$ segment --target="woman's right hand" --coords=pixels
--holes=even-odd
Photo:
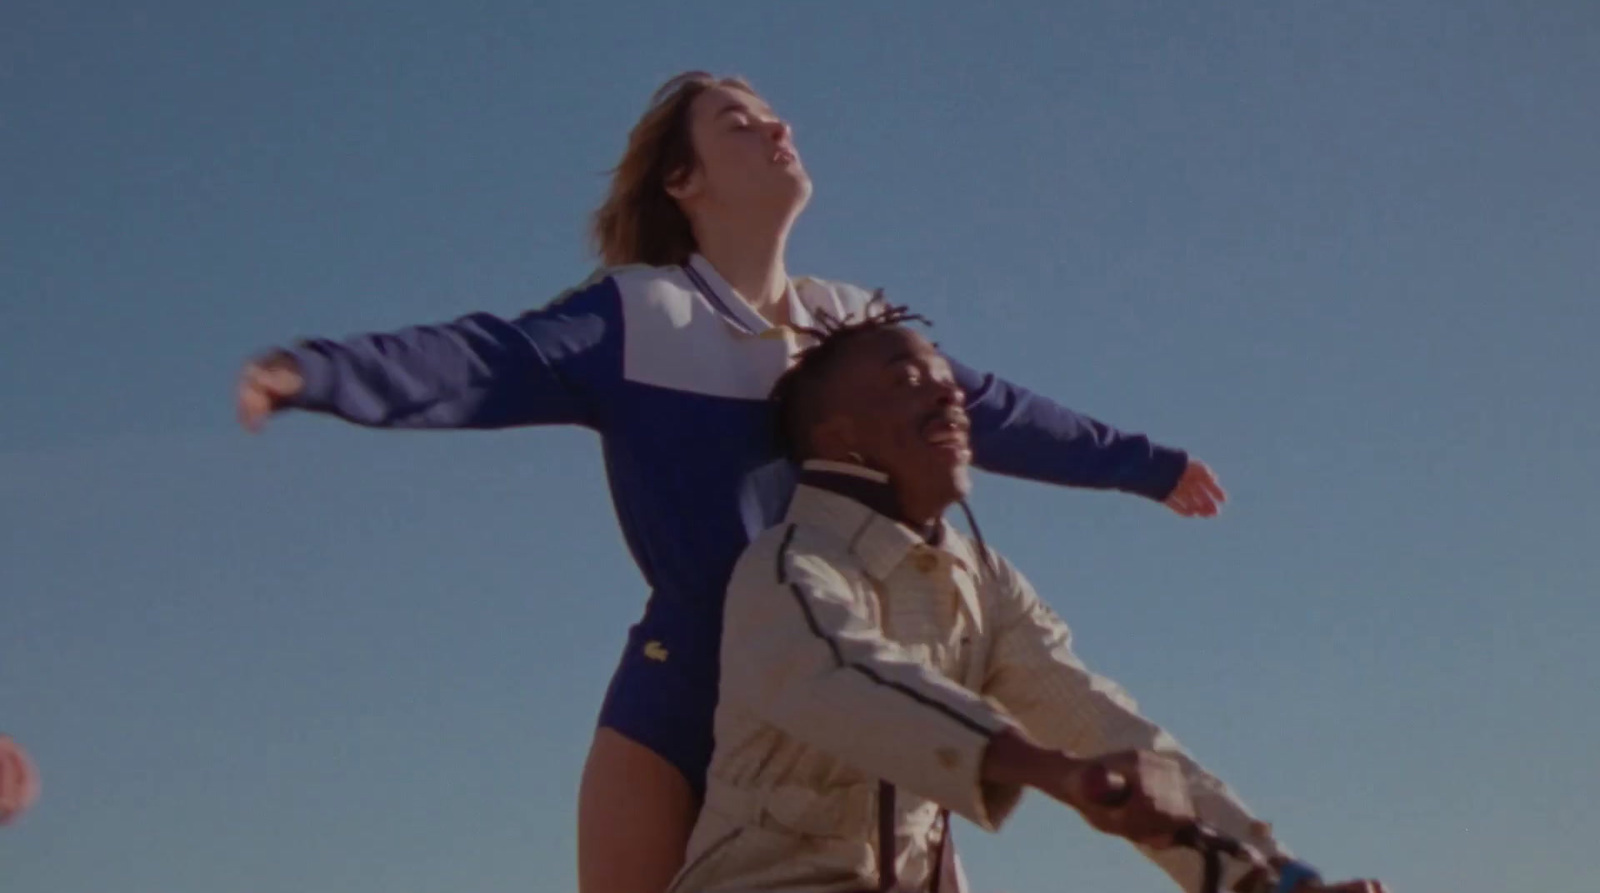
[[[243,368],[238,385],[237,408],[240,424],[251,432],[260,430],[268,416],[282,408],[303,389],[304,381],[298,365],[291,355],[281,351],[275,351],[251,361]]]

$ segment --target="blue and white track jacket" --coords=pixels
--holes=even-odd
[[[740,553],[760,532],[782,520],[797,476],[777,442],[768,393],[807,340],[787,327],[773,327],[740,298],[703,257],[682,266],[610,268],[537,310],[510,319],[479,312],[450,322],[352,338],[302,341],[292,350],[306,383],[294,406],[371,427],[492,429],[519,426],[569,424],[589,427],[600,434],[613,501],[627,543],[651,590],[651,602],[636,633],[658,630],[715,662],[725,585]],[[1173,489],[1188,459],[1185,454],[1087,418],[1016,385],[951,361],[967,400],[976,465],[996,473],[1076,487],[1119,490],[1161,500]],[[862,312],[872,294],[853,286],[802,278],[793,282],[787,299],[796,325],[809,325],[818,310],[838,315]]]

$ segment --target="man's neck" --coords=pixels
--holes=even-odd
[[[788,223],[766,225],[715,225],[702,220],[697,223],[696,234],[700,253],[752,308],[775,324],[786,323],[787,306],[784,300],[789,283],[784,261]]]
[[[899,490],[896,495],[900,506],[902,521],[916,530],[925,532],[936,529],[950,503],[944,500],[919,499],[917,495],[907,493],[903,490]]]
[[[950,504],[949,500],[919,500],[888,480],[851,473],[845,469],[855,466],[866,469],[851,462],[835,460],[833,468],[808,467],[802,473],[802,482],[809,482],[854,498],[881,514],[898,521],[931,541],[935,540],[941,528],[941,521]]]

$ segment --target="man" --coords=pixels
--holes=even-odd
[[[901,324],[915,318],[900,308],[879,308],[862,323],[829,325],[775,390],[781,426],[803,473],[785,522],[757,539],[744,553],[732,578],[726,604],[720,697],[706,800],[673,893],[949,891],[965,887],[949,841],[948,813],[955,812],[988,830],[998,830],[1029,786],[1073,808],[1099,830],[1130,840],[1191,892],[1202,883],[1199,857],[1172,846],[1173,834],[1198,816],[1276,859],[1283,883],[1241,861],[1224,867],[1223,883],[1238,890],[1381,890],[1367,881],[1326,888],[1304,863],[1295,862],[1222,783],[1201,769],[1114,684],[1087,671],[1071,651],[1069,631],[1008,562],[945,524],[941,517],[969,491],[969,425],[951,368],[934,347]],[[1107,806],[1094,781],[1119,778],[1127,786],[1120,806]]]

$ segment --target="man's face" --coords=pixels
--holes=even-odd
[[[845,348],[827,384],[825,410],[813,440],[830,458],[849,458],[855,452],[871,466],[888,474],[900,495],[903,508],[919,521],[938,514],[969,491],[971,452],[963,394],[946,359],[927,341],[906,328],[892,327],[857,335]]]

